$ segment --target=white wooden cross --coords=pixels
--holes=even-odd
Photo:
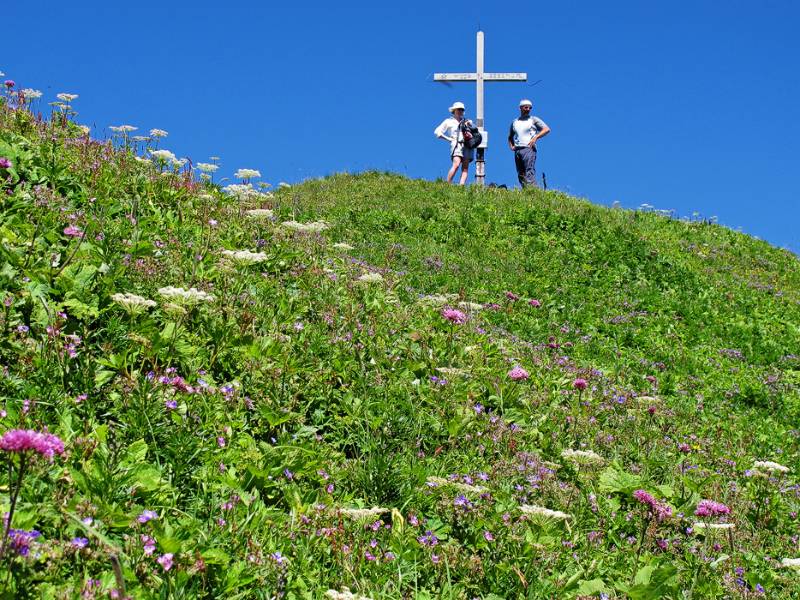
[[[488,81],[527,81],[527,73],[484,73],[484,35],[483,31],[477,31],[477,48],[476,73],[434,73],[434,81],[449,82],[476,82],[476,124],[483,132],[484,128],[484,83]],[[484,185],[485,179],[485,171],[484,148],[478,148],[476,160],[476,182],[480,185]]]

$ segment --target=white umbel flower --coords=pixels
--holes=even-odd
[[[258,191],[254,189],[252,185],[248,183],[249,184],[231,184],[223,188],[223,191],[241,201],[245,201],[255,199],[261,195]]]
[[[605,461],[603,457],[591,450],[582,450],[564,449],[561,454],[562,457],[580,464],[603,464]]]
[[[122,133],[126,134],[136,130],[139,128],[129,125],[121,125],[119,126],[110,126],[111,131],[118,133]]]
[[[429,295],[424,295],[419,297],[418,302],[427,305],[440,307],[453,302],[457,298],[457,294],[431,294]]]
[[[785,568],[790,568],[796,570],[800,570],[800,558],[784,558],[781,562],[781,566]]]
[[[483,305],[477,303],[465,301],[462,301],[458,303],[459,308],[469,311],[474,312],[479,311],[484,309]]]
[[[215,300],[214,296],[208,293],[193,287],[188,289],[178,287],[168,286],[159,289],[158,291],[161,296],[179,304],[195,304],[201,302],[210,302]]]
[[[322,221],[317,221],[302,223],[292,220],[281,223],[286,228],[303,233],[318,233],[330,227],[329,223]]]
[[[731,530],[735,528],[735,524],[731,523],[713,523],[695,522],[692,526],[693,530],[703,529],[718,530]]]
[[[240,250],[236,251],[230,250],[222,250],[222,255],[236,262],[247,264],[253,264],[267,260],[268,256],[264,253],[260,252],[253,252],[246,250]]]
[[[369,283],[376,283],[384,281],[384,279],[381,274],[377,273],[367,273],[362,275],[358,279],[358,281]]]
[[[22,90],[22,93],[26,99],[31,100],[41,98],[43,94],[40,90],[36,90],[31,88],[26,88]]]
[[[164,130],[156,128],[152,128],[149,133],[151,137],[158,138],[168,137],[168,132]]]
[[[261,177],[260,171],[253,169],[249,169],[244,168],[236,170],[234,176],[241,179],[249,179],[257,177]]]
[[[132,293],[116,293],[111,295],[111,299],[118,304],[128,312],[134,314],[142,312],[148,308],[154,307],[158,304],[154,301]]]
[[[335,249],[348,251],[354,249],[354,247],[349,244],[341,242],[337,243],[335,243],[331,246]]]
[[[174,163],[177,159],[174,153],[168,150],[163,149],[159,150],[151,150],[150,152],[151,156],[160,161],[169,162]]]
[[[269,209],[265,209],[261,208],[262,209],[252,209],[245,211],[246,215],[252,218],[271,218],[274,216],[273,211]]]
[[[201,162],[197,163],[196,167],[199,171],[210,173],[214,172],[218,170],[219,166],[211,163],[205,163]]]
[[[553,510],[543,507],[535,505],[521,505],[520,509],[524,514],[532,516],[537,516],[555,520],[567,520],[572,518],[572,515],[559,511]]]
[[[442,487],[449,486],[465,493],[482,494],[486,492],[487,488],[480,486],[471,485],[458,481],[452,481],[445,478],[435,476],[431,476],[426,479],[426,483],[431,487]]]
[[[790,468],[775,462],[771,461],[755,461],[753,467],[756,469],[762,469],[767,471],[774,472],[786,473],[790,471]]]
[[[351,592],[349,588],[345,587],[340,591],[330,589],[325,592],[325,596],[333,600],[373,600],[366,596],[361,595],[357,595]]]
[[[339,508],[338,511],[341,515],[356,521],[372,518],[391,512],[392,509],[376,507],[370,508]]]
[[[60,93],[56,95],[56,97],[63,102],[64,102],[68,103],[80,97],[76,94]]]

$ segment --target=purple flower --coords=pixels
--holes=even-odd
[[[490,531],[487,530],[483,532],[483,536],[485,540],[489,542],[494,541],[494,539],[495,539],[493,535]]]
[[[226,441],[224,437],[220,436],[218,437],[217,438],[217,443],[220,448],[224,448],[226,445]]]
[[[287,563],[287,559],[278,551],[270,554],[270,558],[279,566],[283,566]]]
[[[529,305],[535,308],[537,308],[541,306],[541,302],[537,299],[530,299],[528,302]]]
[[[15,529],[10,529],[8,533],[10,541],[9,548],[21,556],[28,556],[31,544],[34,540],[41,536],[41,533],[35,530],[28,531]]]
[[[144,510],[137,518],[138,523],[146,523],[151,520],[159,518],[157,512],[149,510]]]
[[[156,544],[155,539],[148,535],[141,535],[141,539],[143,546],[143,550],[145,555],[152,555],[156,548]]]
[[[178,406],[177,401],[173,399],[169,399],[165,401],[165,405],[167,409],[172,410],[176,409]]]
[[[723,504],[715,501],[703,499],[697,505],[694,515],[700,517],[714,517],[731,514],[730,508]]]
[[[640,489],[634,492],[633,495],[634,499],[647,506],[651,515],[655,517],[658,521],[666,520],[672,516],[672,508],[665,504],[657,500],[650,494],[644,490]]]
[[[86,548],[89,544],[89,539],[82,537],[75,537],[70,542],[72,547],[76,549],[81,549]]]
[[[444,308],[441,312],[442,317],[454,324],[464,324],[467,320],[466,314],[459,310],[451,308]]]
[[[64,445],[61,439],[52,434],[39,432],[32,430],[22,430],[19,429],[6,431],[0,439],[0,449],[9,452],[23,453],[25,452],[34,451],[51,460],[55,454],[64,454]]]
[[[521,366],[517,365],[507,373],[507,376],[514,381],[518,381],[527,380],[529,377],[529,373],[524,369]]]
[[[505,294],[506,298],[512,301],[516,301],[519,300],[519,296],[510,291],[506,291]]]
[[[12,88],[16,85],[14,80],[8,79],[4,81],[4,85],[8,88]]]
[[[173,566],[173,553],[167,553],[158,557],[157,561],[162,567],[165,571],[169,571]]]
[[[65,227],[63,231],[64,235],[71,237],[81,237],[84,235],[83,231],[79,228],[73,225],[68,225],[70,226]]]
[[[418,542],[424,546],[432,547],[437,545],[439,541],[438,537],[429,529],[425,534],[417,538]]]
[[[588,385],[588,383],[585,379],[581,378],[576,378],[573,382],[573,388],[577,389],[581,391],[586,389]]]
[[[0,157],[0,168],[10,169],[12,165],[11,161],[7,158],[4,157]]]

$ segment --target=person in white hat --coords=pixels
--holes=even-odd
[[[536,186],[535,165],[537,154],[536,141],[550,133],[550,129],[545,122],[535,116],[531,115],[532,103],[529,99],[522,99],[519,104],[520,116],[513,121],[511,125],[508,139],[510,148],[515,153],[515,162],[519,181],[522,187]]]
[[[464,121],[465,105],[461,102],[454,102],[448,111],[453,115],[445,119],[434,131],[436,137],[448,141],[450,145],[451,166],[446,180],[451,183],[460,166],[461,169],[459,185],[464,185],[468,177],[469,164],[473,158],[473,149],[464,146],[464,133],[461,126]]]

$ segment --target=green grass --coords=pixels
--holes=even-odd
[[[64,440],[66,452],[50,461],[24,454],[28,468],[17,486],[23,455],[0,450],[0,512],[7,512],[19,487],[12,529],[41,532],[23,557],[19,541],[1,556],[0,587],[8,598],[103,596],[122,587],[135,598],[317,598],[344,587],[369,598],[567,598],[581,595],[638,598],[710,598],[793,597],[799,574],[779,561],[798,557],[800,370],[800,262],[794,254],[714,224],[665,218],[655,213],[603,208],[558,192],[467,189],[380,173],[337,175],[238,199],[184,167],[138,162],[144,149],[125,137],[95,142],[62,114],[44,122],[0,104],[0,155],[12,164],[0,170],[0,296],[4,301],[0,317],[0,434],[13,429],[47,430]],[[734,530],[692,531],[701,498],[725,503]],[[158,292],[164,286],[197,287],[215,298],[195,304],[171,302]],[[660,522],[632,494],[643,488],[672,511]],[[112,294],[132,292],[156,303],[138,313],[125,311]],[[288,220],[329,223],[321,233],[301,233],[281,225]],[[230,261],[222,249],[263,252],[254,265]],[[522,512],[525,504],[569,513],[567,520]],[[465,323],[450,323],[441,310],[464,302]],[[353,519],[344,510],[357,507],[386,509],[368,520]],[[577,463],[567,449],[595,452],[603,464]],[[785,464],[788,474],[752,469],[758,459]],[[517,364],[530,374],[521,382],[507,376]],[[252,208],[270,208],[274,218],[248,216]],[[364,274],[381,274],[380,281],[361,281]],[[145,509],[158,517],[138,522]]]

